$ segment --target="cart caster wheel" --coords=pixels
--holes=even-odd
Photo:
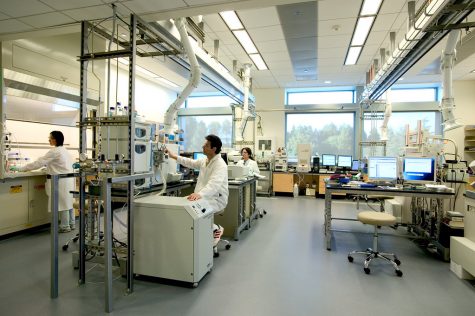
[[[396,274],[398,277],[402,277],[403,273],[403,272],[399,270],[395,270]]]
[[[229,244],[225,246],[225,249],[228,250],[231,248],[231,245]]]
[[[262,218],[263,218],[263,214],[259,214],[259,217]]]
[[[193,289],[194,288],[197,288],[199,284],[196,282],[192,284]]]
[[[62,250],[64,251],[67,251],[68,249],[68,245],[66,244],[62,246]]]
[[[217,252],[213,254],[213,258],[215,258],[219,257],[219,253]]]
[[[268,214],[267,213],[267,211],[263,211],[264,215]]]
[[[370,269],[368,268],[364,268],[364,272],[367,274],[370,274]]]
[[[399,259],[395,259],[394,261],[396,264],[396,265],[400,266],[401,265],[401,261]]]
[[[354,258],[351,256],[346,257],[348,258],[348,260],[350,263],[354,261]]]

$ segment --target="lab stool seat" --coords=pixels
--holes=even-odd
[[[400,261],[396,255],[392,253],[378,252],[378,227],[383,226],[388,226],[396,224],[396,218],[392,215],[386,213],[371,211],[364,211],[359,213],[357,217],[360,222],[374,226],[373,241],[373,248],[368,248],[364,251],[353,251],[348,254],[348,261],[352,263],[354,259],[352,255],[359,254],[365,255],[364,267],[364,271],[366,274],[370,274],[370,270],[369,265],[373,259],[381,259],[389,263],[391,263],[395,270],[396,275],[400,277],[403,275],[402,271],[399,269]]]

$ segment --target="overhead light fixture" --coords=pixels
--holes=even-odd
[[[345,61],[345,65],[355,65],[359,57],[360,53],[362,49],[362,46],[358,46],[354,47],[350,47],[347,54]]]
[[[227,25],[230,30],[233,30],[244,29],[244,28],[240,20],[235,11],[224,11],[219,13],[222,18]]]
[[[257,48],[249,34],[243,25],[239,17],[235,11],[224,11],[219,13],[221,17],[245,51],[251,59],[258,70],[267,70],[268,68],[263,58],[260,54]]]
[[[471,70],[470,73],[475,73],[475,69],[473,70]]]
[[[362,49],[366,41],[370,31],[373,25],[382,3],[382,0],[364,0],[360,10],[354,31],[352,37],[345,61],[345,65],[355,65],[357,62]]]
[[[382,0],[365,0],[361,9],[360,15],[364,16],[365,15],[375,15],[378,13]]]
[[[360,17],[358,20],[356,28],[354,32],[351,44],[351,46],[360,46],[364,45],[364,44],[375,19],[375,16],[371,16],[367,17]]]
[[[247,54],[253,54],[258,53],[258,51],[255,45],[246,30],[239,30],[237,31],[232,31],[235,36],[238,40],[245,50]]]
[[[256,66],[257,69],[260,70],[267,70],[268,68],[261,55],[257,53],[255,54],[250,54],[249,56],[252,60]]]
[[[326,84],[330,84],[333,82],[331,81],[327,80],[323,82]]]

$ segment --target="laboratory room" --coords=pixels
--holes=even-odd
[[[259,0],[91,1],[24,0],[0,2],[1,145],[0,158],[0,307],[0,315],[270,315],[475,315],[475,88],[475,1],[463,0]]]

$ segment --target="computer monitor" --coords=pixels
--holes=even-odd
[[[338,159],[337,166],[341,168],[345,168],[348,169],[352,167],[352,156],[348,155],[338,155]]]
[[[193,152],[193,159],[196,160],[203,158],[206,158],[206,155],[204,153],[200,152]]]
[[[328,168],[328,167],[332,167],[336,166],[336,155],[330,154],[323,154],[322,157],[321,161],[321,165]]]
[[[368,157],[368,179],[371,181],[386,181],[395,182],[397,179],[397,157]]]
[[[360,161],[358,160],[354,160],[353,159],[352,164],[351,170],[356,171],[358,171],[360,168]]]
[[[403,177],[404,181],[411,182],[436,182],[436,166],[434,157],[405,157],[403,160]]]

